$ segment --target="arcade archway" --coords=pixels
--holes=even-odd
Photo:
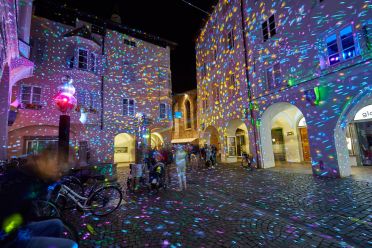
[[[163,147],[164,143],[164,142],[163,138],[161,134],[157,132],[152,132],[151,135],[151,148],[154,149],[159,149]]]
[[[248,130],[246,124],[240,119],[234,119],[229,122],[226,128],[225,135],[225,158],[226,162],[236,162],[242,157],[244,153],[250,153],[249,149],[249,145]]]
[[[294,165],[298,164],[298,166],[303,165],[311,169],[310,162],[311,160],[309,142],[308,138],[306,121],[301,111],[295,106],[286,102],[280,102],[272,105],[266,110],[262,116],[260,129],[261,149],[263,168],[269,168],[278,165],[284,166],[289,164]]]
[[[339,171],[341,177],[348,176],[352,173],[352,170],[366,166],[372,165],[372,87],[367,87],[350,102],[346,106],[337,123],[335,129],[334,136],[336,148]]]
[[[116,135],[114,139],[114,163],[116,163],[120,166],[124,163],[128,163],[136,161],[135,160],[135,139],[132,135],[125,133],[121,133],[117,135]]]

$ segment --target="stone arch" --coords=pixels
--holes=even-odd
[[[119,133],[121,134],[117,134],[114,138],[114,163],[116,163],[120,165],[121,163],[125,163],[134,162],[135,160],[135,137],[127,133]]]
[[[242,156],[243,153],[250,153],[248,131],[248,129],[244,121],[240,119],[233,119],[228,122],[226,126],[224,134],[225,142],[225,150],[224,148],[225,156],[225,162],[237,162],[238,158]]]
[[[164,140],[162,136],[159,132],[151,132],[151,148],[159,148],[163,147],[164,143]]]
[[[356,114],[359,110],[365,106],[372,104],[372,86],[369,86],[362,89],[352,100],[345,104],[345,106],[336,124],[334,131],[334,139],[336,150],[338,164],[339,174],[342,177],[349,176],[351,173],[351,167],[349,161],[349,154],[347,146],[346,135],[346,129],[348,125],[354,118]]]
[[[275,161],[296,162],[302,162],[300,138],[300,132],[297,127],[300,116],[303,116],[302,111],[296,106],[287,102],[279,102],[271,105],[265,110],[261,117],[260,126],[261,156],[263,168],[275,167]],[[307,129],[306,131],[306,138],[307,136]]]

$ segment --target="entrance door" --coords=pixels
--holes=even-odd
[[[308,135],[307,128],[305,127],[301,127],[303,128],[299,128],[300,135],[301,139],[303,155],[303,160],[306,162],[310,162],[311,158],[310,153],[310,149]]]
[[[371,166],[372,164],[372,121],[365,121],[363,122],[359,122],[355,123],[356,128],[358,137],[358,144],[359,142],[361,160],[362,164],[366,166]]]
[[[275,160],[282,161],[286,161],[285,145],[284,144],[283,130],[282,128],[278,128],[276,129],[272,129],[271,133],[272,135],[272,141],[274,156]]]

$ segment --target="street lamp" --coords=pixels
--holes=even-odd
[[[70,116],[68,115],[71,110],[75,108],[77,101],[74,96],[75,90],[74,86],[72,85],[73,81],[69,76],[64,76],[62,79],[62,84],[58,88],[58,93],[54,99],[57,107],[62,113],[62,115],[60,115],[59,126],[58,152],[58,159],[61,164],[65,164],[68,162],[69,152],[69,143],[70,121]]]

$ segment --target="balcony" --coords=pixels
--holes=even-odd
[[[25,58],[28,59],[30,58],[30,45],[23,41],[24,40],[18,39],[19,51],[20,55]]]

